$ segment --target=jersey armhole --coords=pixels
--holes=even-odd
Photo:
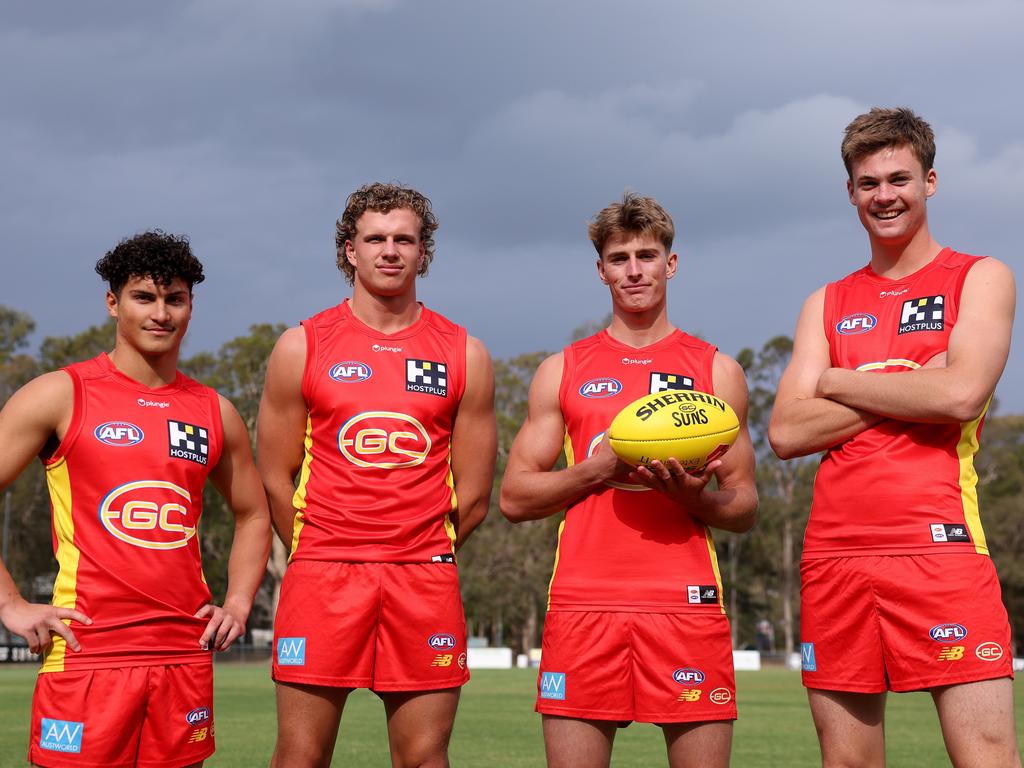
[[[963,268],[959,270],[954,285],[954,295],[952,298],[952,314],[954,318],[958,318],[960,301],[964,285],[967,278],[968,274],[978,262],[987,257],[982,256],[980,257],[970,257],[972,260],[965,264]]]
[[[569,393],[569,389],[575,362],[573,346],[569,345],[562,350],[563,360],[563,365],[559,387],[559,404],[564,417]]]
[[[64,437],[60,442],[53,454],[43,460],[44,467],[50,467],[59,463],[65,459],[78,437],[85,419],[85,408],[84,385],[80,375],[71,365],[62,369],[70,377],[73,384],[73,398],[72,413]]]
[[[315,385],[313,373],[317,358],[317,339],[314,325],[311,318],[301,322],[306,342],[306,357],[304,364],[301,382],[301,393],[309,411],[309,405],[313,400],[314,389]]]
[[[456,325],[455,355],[456,359],[455,372],[456,372],[455,385],[456,395],[455,402],[457,408],[459,402],[460,403],[465,391],[468,376],[467,363],[467,354],[468,334],[466,329],[460,325]]]
[[[221,414],[220,397],[216,390],[208,387],[204,387],[210,404],[212,429],[215,439],[213,442],[214,448],[214,454],[208,457],[208,467],[211,469],[217,466],[223,453],[224,441],[223,421]]]
[[[833,351],[834,347],[834,340],[835,318],[831,316],[833,312],[834,307],[838,306],[837,293],[838,289],[836,283],[827,283],[825,290],[825,295],[823,300],[822,315],[822,329],[829,348],[830,363],[834,367],[838,365]]]
[[[715,346],[709,344],[705,350],[703,362],[705,379],[709,384],[708,394],[715,395],[714,370],[714,360],[719,348]]]

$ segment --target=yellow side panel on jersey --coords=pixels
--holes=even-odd
[[[709,553],[709,557],[718,590],[718,596],[719,604],[722,614],[726,614],[724,603],[724,595],[723,584],[717,559],[717,554],[711,530],[705,525],[705,535]]]
[[[62,460],[46,468],[46,476],[53,512],[53,522],[57,543],[56,555],[59,569],[55,582],[52,604],[58,607],[75,609],[77,597],[77,572],[81,553],[74,543],[74,523],[72,515],[72,504],[70,479],[66,460]],[[63,671],[67,643],[62,637],[53,634],[53,642],[44,657],[40,672],[50,672]],[[70,624],[70,620],[64,620],[64,624]]]
[[[293,506],[297,511],[293,523],[293,536],[289,561],[297,548],[300,534],[303,526],[303,511],[306,507],[306,488],[310,475],[310,466],[313,460],[312,449],[312,424],[310,418],[307,414],[307,422],[304,440],[304,457],[300,473],[300,479],[293,498]]]
[[[548,587],[548,600],[547,607],[550,608],[550,603],[551,589],[558,567],[560,551],[560,544],[565,525],[564,519],[559,523],[554,563],[551,576]],[[572,443],[567,430],[564,437],[563,445],[567,466],[570,467],[574,465],[574,453]]]
[[[961,435],[957,445],[957,453],[959,460],[959,482],[965,521],[977,553],[989,555],[985,534],[981,523],[977,492],[978,477],[974,465],[973,458],[979,449],[978,430],[981,420],[987,412],[991,399],[990,398],[978,418],[970,422],[961,425]]]
[[[445,481],[451,490],[451,494],[450,503],[452,512],[457,512],[458,508],[458,502],[457,495],[455,491],[454,478],[451,468],[451,439],[449,438],[447,462],[448,462],[448,471],[446,475]],[[451,543],[453,554],[455,551],[455,546],[457,538],[457,531],[451,519],[451,514],[447,513],[444,518],[444,524],[446,533]]]

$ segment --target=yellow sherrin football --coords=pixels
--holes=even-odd
[[[711,461],[725,453],[735,440],[739,431],[739,422],[733,409],[724,400],[700,391],[670,390],[639,398],[625,407],[614,419],[608,431],[611,447],[622,460],[633,466],[647,465],[654,459],[664,462],[672,456],[689,472],[699,472]]]

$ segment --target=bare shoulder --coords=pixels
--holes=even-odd
[[[719,378],[734,380],[738,379],[745,382],[745,374],[743,369],[739,363],[732,357],[717,350],[713,360],[713,375],[717,384]]]
[[[1014,275],[1010,267],[1003,262],[993,257],[985,257],[975,263],[968,272],[966,282],[975,282],[995,283],[1001,286],[1014,285]]]
[[[467,336],[466,343],[466,350],[467,366],[482,366],[491,364],[491,357],[484,343],[478,338],[471,336]]]
[[[304,329],[300,326],[295,326],[284,331],[277,341],[271,354],[271,360],[277,359],[283,364],[289,364],[297,361],[304,362],[306,354],[306,338]]]
[[[40,375],[21,387],[8,401],[8,406],[31,411],[37,417],[65,416],[69,414],[74,402],[74,385],[70,375],[64,371],[60,370]]]

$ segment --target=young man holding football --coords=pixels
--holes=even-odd
[[[932,128],[908,109],[873,109],[848,124],[842,146],[849,196],[868,235],[872,255],[869,265],[816,291],[805,303],[797,326],[792,359],[779,384],[768,437],[782,459],[825,451],[817,476],[803,552],[801,628],[803,675],[826,766],[883,766],[885,761],[884,712],[887,691],[929,690],[933,696],[950,759],[958,768],[1020,766],[1014,729],[1010,629],[979,515],[973,458],[978,449],[982,422],[1008,355],[1015,300],[1013,273],[998,260],[961,254],[936,242],[928,229],[927,202],[937,189]]]
[[[252,602],[264,573],[270,544],[269,516],[244,423],[230,402],[177,370],[179,351],[192,314],[192,285],[203,280],[202,267],[185,239],[155,231],[123,241],[96,264],[96,270],[109,284],[105,305],[117,324],[114,351],[38,377],[14,394],[0,413],[0,488],[7,487],[36,455],[43,460],[52,503],[55,554],[59,565],[52,605],[27,604],[9,574],[0,563],[0,619],[8,629],[26,638],[32,651],[44,653],[33,701],[29,761],[38,766],[199,766],[215,749],[211,649],[224,650],[243,633]],[[202,571],[198,534],[203,488],[209,476],[236,517],[224,607],[214,605]]]
[[[467,681],[466,632],[454,553],[487,514],[496,448],[492,366],[485,347],[463,329],[416,301],[416,282],[432,261],[436,221],[427,198],[411,188],[377,182],[353,192],[336,227],[337,264],[353,288],[352,297],[283,333],[270,358],[259,419],[259,461],[277,533],[291,550],[275,626],[274,678],[277,683],[278,737],[272,766],[329,766],[346,698],[353,688],[371,688],[384,702],[393,765],[447,767],[447,751],[461,686]]]
[[[501,510],[513,522],[549,517],[564,509],[545,625],[537,710],[542,714],[548,765],[554,768],[609,766],[616,728],[633,719],[662,726],[672,768],[727,766],[736,709],[730,634],[710,526],[738,532],[750,528],[755,518],[754,454],[746,428],[747,390],[742,368],[716,348],[673,327],[666,316],[666,287],[677,268],[672,218],[654,199],[627,193],[621,202],[609,205],[594,218],[588,232],[598,254],[597,275],[610,289],[613,321],[607,329],[571,345],[541,363],[530,389],[528,416],[512,446],[501,491]],[[731,450],[696,474],[687,474],[675,458],[633,470],[614,455],[605,433],[616,412],[638,397],[673,389],[694,389],[715,394],[735,408],[742,428]],[[568,468],[551,470],[564,446]]]

